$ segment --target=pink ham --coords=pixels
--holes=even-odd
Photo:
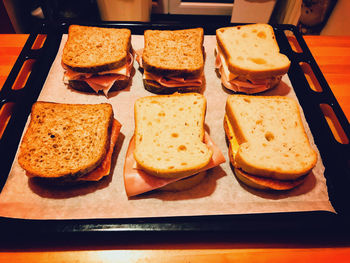
[[[106,96],[113,85],[114,85],[115,81],[129,79],[130,75],[133,64],[134,58],[133,54],[129,52],[128,55],[126,64],[123,67],[106,71],[98,72],[97,74],[89,73],[84,73],[76,72],[62,65],[65,70],[65,76],[70,80],[74,80],[85,81],[96,93],[101,90],[103,91]],[[118,73],[124,68],[126,68],[126,75]]]
[[[202,85],[203,81],[203,75],[202,75],[198,77],[185,78],[179,77],[165,77],[161,75],[156,74],[147,72],[147,74],[146,79],[155,81],[165,87],[179,87],[192,86],[199,87]]]
[[[135,148],[134,137],[131,138],[125,159],[124,168],[124,183],[127,196],[133,196],[153,190],[164,186],[171,183],[187,177],[192,176],[191,175],[179,178],[160,178],[150,175],[143,171],[137,168],[137,164],[133,156],[133,152]],[[219,148],[216,146],[207,133],[205,133],[205,137],[204,141],[207,145],[213,152],[212,158],[208,165],[196,172],[199,172],[207,170],[217,166],[225,162],[225,158]]]

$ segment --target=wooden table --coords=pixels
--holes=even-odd
[[[259,242],[255,243],[241,242],[210,242],[210,240],[203,240],[203,242],[187,242],[177,241],[166,243],[160,243],[155,240],[148,245],[142,242],[130,244],[119,241],[111,245],[75,246],[71,244],[64,247],[47,246],[41,247],[30,246],[22,249],[0,249],[0,262],[131,262],[237,262],[346,262],[350,262],[350,242],[341,242],[337,244],[327,245],[327,241],[311,243],[307,245],[290,242]],[[350,119],[350,71],[350,36],[339,37],[321,36],[306,36],[305,39],[312,53],[344,112],[348,119]],[[0,35],[0,87],[2,87],[28,36],[29,35]]]

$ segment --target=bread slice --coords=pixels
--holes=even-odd
[[[267,190],[284,191],[292,189],[304,183],[304,182],[307,177],[307,175],[305,175],[294,180],[277,180],[264,177],[260,177],[245,173],[245,172],[240,169],[235,168],[234,171],[235,175],[240,181],[249,186],[256,189],[263,190]]]
[[[131,48],[131,31],[128,29],[106,28],[94,27],[89,26],[71,25],[68,32],[68,39],[64,47],[62,57],[62,62],[66,66],[75,71],[79,72],[94,73],[102,71],[105,71],[121,67],[127,62],[127,54]]]
[[[269,24],[252,24],[250,25],[246,25],[220,28],[216,30],[216,36],[218,47],[227,61],[229,70],[236,75],[242,75],[249,79],[265,79],[280,75],[284,75],[288,71],[290,64],[288,57],[280,53],[280,50],[275,38],[274,30]]]
[[[265,96],[231,95],[227,98],[226,111],[227,118],[232,127],[239,146],[237,152],[233,158],[233,165],[238,168],[249,174],[273,179],[284,180],[294,180],[310,172],[315,165],[317,160],[317,156],[315,152],[311,147],[304,129],[297,102],[287,97],[275,96],[271,97]]]
[[[203,70],[204,64],[203,42],[204,38],[203,28],[193,28],[195,29],[173,30],[146,30],[144,33],[144,48],[142,56],[142,60],[143,66],[146,71],[165,76],[168,75],[185,77],[194,76],[199,76]]]
[[[109,147],[110,135],[113,119],[113,110],[111,105],[106,103],[93,105],[91,104],[64,104],[45,102],[36,102],[33,106],[29,125],[26,131],[21,144],[18,159],[20,166],[27,172],[30,177],[38,177],[52,179],[58,178],[68,181],[75,178],[80,177],[93,170],[102,162],[105,157]]]
[[[204,96],[196,93],[187,93],[183,94],[164,95],[144,97],[137,100],[135,104],[135,146],[134,157],[139,167],[143,170],[152,175],[165,178],[177,178],[194,174],[207,165],[211,159],[212,151],[207,147],[203,141],[204,137],[204,123],[206,108],[206,100]]]

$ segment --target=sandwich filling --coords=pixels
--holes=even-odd
[[[260,189],[285,190],[289,190],[301,184],[305,181],[307,174],[296,179],[292,180],[281,180],[269,178],[251,174],[245,171],[235,163],[235,157],[237,153],[239,148],[239,144],[237,140],[232,126],[229,120],[227,115],[225,113],[224,122],[224,127],[226,135],[229,141],[229,156],[231,164],[234,166],[235,175],[244,183],[255,188]]]
[[[137,195],[154,190],[179,181],[195,176],[191,175],[177,178],[163,178],[154,176],[149,174],[143,170],[138,166],[133,154],[135,149],[135,139],[133,136],[130,141],[128,149],[126,154],[124,166],[124,183],[126,192],[128,197]],[[216,146],[210,137],[207,133],[205,133],[204,142],[208,148],[212,150],[213,154],[210,161],[206,166],[195,172],[195,174],[204,172],[225,162],[225,159],[221,151],[218,146]]]
[[[237,75],[231,72],[228,67],[228,64],[224,56],[218,47],[216,47],[216,58],[215,65],[217,69],[219,69],[220,74],[222,83],[226,88],[236,92],[241,92],[251,94],[262,92],[272,88],[278,84],[283,76],[275,76],[271,78],[265,79],[256,79],[250,78],[245,76]]]
[[[162,86],[167,87],[199,87],[203,84],[203,80],[204,76],[202,72],[199,76],[184,77],[178,76],[166,76],[158,74],[144,70],[143,77],[144,80],[147,80],[156,82]],[[136,60],[141,68],[143,68],[142,57],[142,55],[143,49],[141,49],[136,51]]]
[[[111,164],[112,160],[112,156],[116,142],[120,132],[121,126],[121,125],[115,118],[113,121],[111,135],[109,148],[105,158],[104,159],[101,164],[101,165],[91,172],[77,179],[79,181],[98,181],[104,177],[110,174]]]
[[[134,58],[133,54],[129,51],[127,55],[127,60],[125,65],[116,69],[109,70],[96,73],[84,73],[75,71],[67,67],[62,63],[63,68],[65,69],[64,76],[64,83],[68,85],[70,80],[76,80],[85,82],[97,93],[102,90],[106,97],[109,91],[115,83],[117,81],[126,80],[130,78],[131,71],[133,66]]]

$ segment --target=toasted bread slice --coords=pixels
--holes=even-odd
[[[249,79],[264,79],[286,74],[290,65],[290,61],[286,55],[280,53],[280,50],[275,38],[274,30],[269,24],[253,24],[240,26],[220,28],[216,30],[216,37],[219,50],[223,54],[228,65],[229,70],[234,74],[244,76]]]
[[[137,100],[135,104],[135,146],[134,157],[139,167],[148,173],[155,176],[169,178],[177,178],[194,174],[207,165],[211,159],[212,155],[212,151],[207,147],[203,141],[204,137],[204,123],[206,108],[206,100],[204,96],[196,93],[186,93],[184,94],[163,95],[144,97]]]
[[[113,121],[113,110],[111,105],[106,103],[102,104],[89,105],[79,104],[64,104],[45,102],[36,102],[33,106],[29,125],[21,143],[18,161],[21,167],[32,177],[51,178],[51,179],[60,178],[65,181],[82,176],[98,167],[105,157],[109,147],[111,130]]]
[[[68,33],[68,39],[64,47],[62,57],[62,63],[71,69],[78,72],[95,73],[102,71],[105,71],[121,67],[127,62],[127,54],[131,48],[131,31],[127,29],[105,28],[75,25],[70,25]]]
[[[236,154],[232,158],[232,163],[236,168],[240,168],[248,174],[280,180],[294,180],[310,172],[315,165],[317,160],[317,156],[315,152],[311,147],[304,129],[299,110],[298,105],[295,101],[287,97],[275,96],[271,97],[265,96],[231,95],[227,98],[226,109],[227,120],[231,126],[238,144],[238,149]]]
[[[199,76],[203,70],[204,64],[204,59],[203,46],[204,34],[202,28],[194,28],[196,29],[174,30],[175,31],[167,30],[146,30],[144,33],[144,40],[145,42],[142,57],[142,61],[144,69],[149,72],[153,72],[157,74],[166,76],[166,75],[187,77],[190,76]]]

